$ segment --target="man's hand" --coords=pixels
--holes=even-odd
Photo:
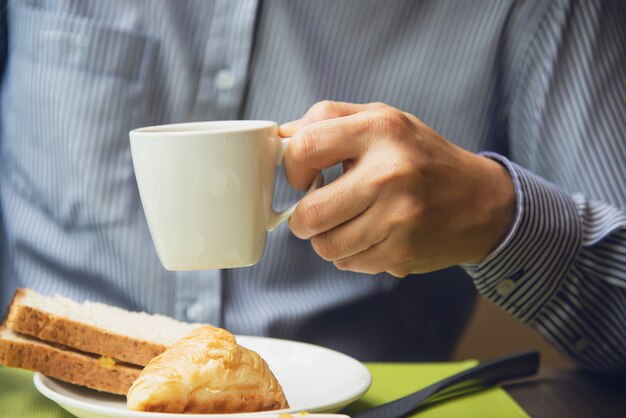
[[[309,194],[301,201],[289,223],[294,234],[303,239],[310,239],[314,249],[322,258],[332,262],[340,269],[374,274],[385,271],[401,278],[411,273],[429,272],[461,263],[479,262],[495,248],[510,228],[515,216],[516,197],[513,183],[506,169],[493,160],[471,153],[449,142],[414,116],[381,103],[357,104],[324,101],[313,106],[302,119],[280,126],[281,135],[293,137],[285,155],[285,167],[287,178],[294,187],[305,190],[319,170],[343,163],[344,174],[331,183]]]

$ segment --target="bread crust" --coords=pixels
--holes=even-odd
[[[70,383],[85,386],[100,391],[123,395],[127,393],[133,382],[139,375],[141,369],[121,364],[105,367],[100,364],[97,358],[70,350],[62,349],[36,341],[7,339],[1,334],[4,330],[0,328],[0,364],[10,367],[21,368],[40,372],[45,375]]]
[[[27,290],[19,287],[14,296],[6,321],[7,326],[17,332],[31,336],[44,341],[49,341],[71,347],[84,352],[97,353],[129,363],[144,366],[148,364],[150,360],[164,351],[167,347],[161,344],[120,335],[94,326],[78,322],[71,319],[57,316],[33,307],[21,304],[20,300],[26,296]]]

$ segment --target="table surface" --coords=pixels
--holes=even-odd
[[[518,402],[531,417],[567,417],[571,418],[586,417],[626,417],[626,378],[620,378],[594,375],[590,373],[575,370],[543,368],[537,377],[505,385],[504,389]]]
[[[626,417],[626,379],[601,376],[575,370],[543,368],[537,377],[503,385],[506,392],[532,417]],[[7,396],[12,400],[15,395],[26,395],[31,408],[25,416],[47,418],[65,418],[70,416],[37,393],[32,385],[32,375],[25,373],[11,373],[9,369],[0,369],[0,375],[4,375],[4,389],[0,390],[0,398],[0,418],[5,418]],[[390,369],[403,370],[403,373],[392,372],[396,384],[412,386],[415,375],[411,370],[426,365],[410,364],[375,364],[369,366],[375,376],[384,377],[381,372],[390,372]],[[358,412],[359,407],[369,409],[368,401],[379,401],[386,402],[402,395],[402,393],[387,393],[388,398],[369,397],[371,390],[362,400],[352,405],[347,412],[351,413]],[[389,375],[383,380],[376,391],[379,395],[397,385],[389,385]],[[438,416],[435,406],[428,410],[423,411],[415,416]],[[11,375],[11,383],[6,385],[7,372]],[[487,399],[503,401],[502,397],[493,397]],[[470,398],[462,405],[471,407]],[[489,413],[488,416],[502,416],[502,414]],[[471,408],[463,410],[465,417]],[[483,398],[491,395],[484,393]],[[477,416],[485,416],[483,412]]]

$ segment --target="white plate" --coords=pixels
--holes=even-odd
[[[299,342],[260,337],[238,336],[237,341],[242,345],[257,352],[266,360],[282,387],[291,408],[270,413],[292,413],[301,411],[316,412],[335,412],[362,396],[371,385],[371,375],[364,365],[351,357],[323,347]],[[78,418],[102,418],[106,417],[127,418],[143,418],[206,417],[208,415],[152,413],[126,410],[126,398],[122,396],[107,394],[66,383],[35,373],[34,384],[41,393]],[[269,412],[258,412],[242,414],[215,414],[210,417],[226,417],[235,415],[239,418],[250,417],[257,417]]]

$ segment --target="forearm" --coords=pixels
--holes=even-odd
[[[506,165],[513,177],[518,198],[516,220],[511,230],[501,245],[479,264],[463,266],[473,278],[477,288],[481,293],[519,319],[531,325],[562,352],[586,368],[613,372],[626,370],[626,317],[623,310],[626,303],[626,214],[605,203],[590,202],[581,195],[570,196],[554,185],[511,163],[501,157],[490,154]]]

